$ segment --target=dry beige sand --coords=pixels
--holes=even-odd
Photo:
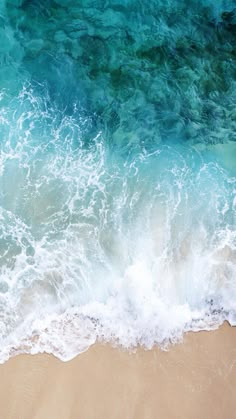
[[[156,349],[150,351],[138,350],[134,355],[106,345],[97,344],[70,362],[64,363],[47,354],[32,356],[28,355],[18,356],[0,366],[0,419],[162,419],[236,419],[236,329],[225,324],[218,331],[191,333],[185,337],[184,342],[173,347],[167,353]]]

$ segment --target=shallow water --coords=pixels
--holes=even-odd
[[[234,1],[204,2],[168,1],[79,1],[73,0],[37,1],[10,0],[1,3],[0,10],[0,236],[0,304],[1,362],[16,353],[48,351],[66,361],[86,349],[97,340],[106,340],[129,348],[141,344],[149,348],[156,344],[163,347],[181,338],[183,331],[215,328],[225,320],[236,323],[236,240],[235,227],[236,153],[235,68],[236,14]]]

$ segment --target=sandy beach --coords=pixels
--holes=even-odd
[[[190,333],[186,335],[183,342],[174,346],[166,353],[157,348],[147,351],[139,349],[135,354],[113,348],[108,345],[96,344],[87,351],[66,364],[48,354],[17,356],[0,366],[0,417],[6,419],[147,419],[196,419],[200,418],[215,419],[234,419],[236,408],[236,329],[225,323],[219,330],[208,332]]]

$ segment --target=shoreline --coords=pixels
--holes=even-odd
[[[219,329],[212,331],[191,332],[185,335],[182,342],[172,346],[168,351],[163,351],[156,347],[150,350],[139,348],[133,353],[104,344],[95,344],[90,349],[68,362],[63,362],[51,355],[46,354],[32,355],[19,355],[10,359],[0,366],[0,417],[18,419],[140,419],[193,419],[201,417],[212,419],[233,418],[236,410],[236,329],[225,322]]]

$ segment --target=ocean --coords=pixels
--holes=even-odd
[[[236,23],[236,5],[234,0],[95,0],[2,0],[0,4],[0,341],[0,363],[17,354],[48,352],[67,362],[96,342],[108,342],[131,350],[140,345],[148,349],[158,344],[163,350],[182,339],[184,332],[215,329],[226,320],[236,326]]]

